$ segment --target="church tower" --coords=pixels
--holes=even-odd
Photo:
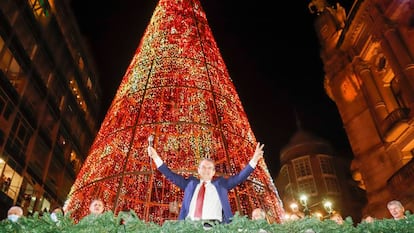
[[[88,208],[92,199],[99,198],[105,202],[106,209],[114,212],[134,210],[140,219],[158,223],[177,218],[177,204],[181,202],[183,193],[159,172],[147,154],[148,136],[154,135],[154,146],[162,158],[172,170],[184,175],[197,174],[197,163],[204,157],[208,157],[216,161],[216,174],[227,176],[237,173],[248,163],[255,149],[257,142],[234,85],[231,79],[207,21],[206,15],[198,0],[160,0],[120,85],[80,172],[72,188],[65,206],[65,211],[71,211],[73,219],[78,220],[88,214]],[[280,222],[284,213],[278,193],[264,160],[261,160],[255,170],[246,181],[230,192],[229,196],[233,211],[237,211],[242,215],[249,215],[254,208],[259,207],[264,208],[273,222]]]

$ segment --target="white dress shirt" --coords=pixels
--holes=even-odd
[[[205,188],[205,194],[204,198],[202,214],[202,218],[200,219],[211,220],[217,220],[222,221],[222,206],[219,198],[218,193],[215,187],[210,181],[206,181]],[[198,194],[199,191],[202,184],[202,180],[197,186],[196,188],[190,204],[189,215],[186,217],[195,220],[200,220],[194,218],[196,202]]]

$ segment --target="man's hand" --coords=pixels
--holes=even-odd
[[[152,157],[153,162],[156,164],[157,168],[161,166],[163,163],[162,159],[161,158],[156,151],[152,146],[148,146],[148,154],[151,159]]]
[[[251,161],[257,164],[258,161],[262,158],[263,158],[264,152],[263,150],[264,144],[260,144],[260,142],[258,142],[256,146],[256,148],[252,158]]]
[[[154,160],[158,158],[160,158],[158,154],[155,149],[151,146],[148,146],[148,153],[149,157],[150,157]]]

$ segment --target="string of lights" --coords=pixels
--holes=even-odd
[[[170,207],[182,199],[183,193],[161,175],[155,168],[147,154],[148,136],[153,135],[152,143],[168,166],[173,170],[186,176],[196,174],[197,165],[201,158],[208,157],[216,160],[216,170],[219,175],[230,176],[240,171],[249,161],[257,143],[244,110],[208,24],[206,16],[199,2],[195,0],[174,1],[170,0],[161,0],[155,10],[137,50],[126,72],[81,170],[71,190],[64,209],[71,212],[73,218],[77,221],[88,214],[88,207],[92,199],[99,198],[105,202],[106,209],[115,212],[133,210],[143,220],[162,223],[166,220],[176,218],[175,208]],[[260,207],[265,209],[270,219],[276,222],[281,222],[284,212],[278,193],[265,163],[261,162],[248,180],[229,193],[229,197],[233,210],[248,216],[253,208]]]

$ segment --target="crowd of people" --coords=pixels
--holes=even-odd
[[[102,214],[105,210],[105,206],[103,201],[99,199],[93,199],[90,204],[89,209],[89,215],[87,216],[96,216]],[[24,212],[22,207],[16,205],[9,208],[7,214],[7,220],[13,222],[17,222],[20,218],[24,216]],[[65,215],[64,209],[60,207],[56,207],[51,211],[50,212],[50,217],[53,222],[59,222],[59,219]]]
[[[392,200],[387,203],[387,207],[389,214],[390,214],[392,219],[397,220],[406,219],[406,210],[401,202],[397,200]],[[333,221],[337,223],[338,224],[343,224],[344,220],[342,216],[339,212],[335,211],[328,216],[328,219]],[[293,214],[289,216],[288,220],[297,220],[302,218],[306,215],[302,214],[297,214],[302,212],[296,211],[295,210]],[[370,215],[366,215],[361,219],[361,223],[370,223],[375,222],[376,218]]]
[[[228,197],[228,192],[247,179],[254,170],[260,159],[262,159],[264,152],[263,150],[264,144],[257,143],[255,150],[248,164],[238,173],[232,176],[226,177],[218,177],[214,178],[215,172],[215,162],[209,158],[205,158],[200,161],[198,167],[198,176],[193,176],[185,177],[170,170],[150,143],[148,147],[148,154],[155,164],[158,170],[170,181],[184,191],[184,195],[178,219],[183,220],[185,219],[206,221],[214,223],[230,223],[233,214]],[[401,202],[396,200],[391,200],[387,205],[388,210],[394,220],[405,219],[405,209]],[[103,213],[105,209],[105,205],[103,201],[99,199],[93,199],[90,204],[88,216],[92,217]],[[12,222],[15,222],[24,215],[23,209],[19,206],[13,206],[9,209],[7,219]],[[266,211],[261,208],[257,208],[252,211],[251,216],[251,220],[266,220]],[[59,222],[59,216],[63,216],[64,212],[62,208],[55,208],[50,213],[50,217],[54,222]],[[331,213],[329,219],[339,224],[343,224],[344,220],[339,212]],[[297,211],[294,218],[288,220],[295,220],[303,218],[305,215]],[[371,222],[376,219],[370,216],[365,216],[361,222]]]
[[[406,210],[401,202],[397,200],[392,200],[387,203],[387,208],[393,220],[397,220],[406,219],[405,212]],[[100,199],[93,199],[90,204],[89,209],[89,213],[87,217],[95,217],[105,212],[105,206],[104,202]],[[23,209],[19,206],[13,206],[8,209],[7,215],[7,220],[13,222],[17,222],[24,214]],[[253,209],[250,216],[251,220],[262,220],[267,221],[266,211],[260,207]],[[54,222],[58,222],[60,218],[64,216],[64,210],[60,207],[55,207],[50,213],[50,217]],[[343,224],[344,220],[342,216],[339,212],[333,212],[328,219],[333,221],[339,224]],[[368,214],[361,219],[361,223],[372,223],[376,219]],[[305,215],[296,214],[296,218],[289,218],[289,221],[297,220],[305,217]],[[194,220],[200,220],[199,218]],[[211,220],[209,219],[203,219],[206,220]]]

